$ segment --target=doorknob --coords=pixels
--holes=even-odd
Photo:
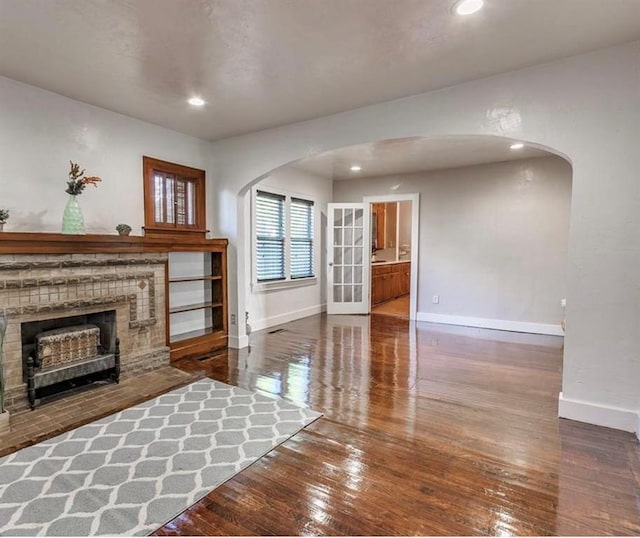
[[[334,265],[333,262],[329,262],[328,264],[330,267]]]

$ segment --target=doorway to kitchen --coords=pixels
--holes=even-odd
[[[416,319],[417,295],[419,200],[419,194],[399,194],[363,198],[364,202],[369,204],[371,217],[371,271],[370,310],[372,314],[386,315],[408,319]]]

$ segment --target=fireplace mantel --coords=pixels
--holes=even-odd
[[[225,246],[229,243],[227,239],[207,239],[191,236],[183,236],[176,234],[155,237],[143,236],[124,236],[103,234],[72,235],[57,233],[0,232],[0,254],[85,254],[108,253],[131,253],[185,251],[201,251],[213,246]]]

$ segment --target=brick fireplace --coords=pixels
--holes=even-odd
[[[93,244],[83,243],[81,238],[58,237],[56,245],[38,249],[47,253],[19,254],[3,254],[8,247],[0,248],[0,310],[5,310],[9,318],[4,347],[5,405],[10,412],[19,412],[28,409],[25,363],[25,356],[33,345],[34,327],[46,329],[57,326],[56,321],[70,320],[73,325],[79,320],[95,320],[109,313],[113,318],[113,333],[108,339],[120,338],[121,377],[125,378],[153,370],[169,364],[169,349],[166,344],[165,298],[165,277],[167,254],[162,252],[133,252],[135,245],[118,243]],[[80,250],[105,250],[97,253],[54,254],[46,251],[66,249],[72,252]]]

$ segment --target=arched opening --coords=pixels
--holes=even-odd
[[[413,234],[420,238],[409,250],[407,241],[384,250],[408,251],[412,266],[410,317],[418,320],[546,334],[561,334],[564,310],[572,168],[565,155],[536,143],[495,136],[475,135],[471,136],[413,137],[381,140],[300,157],[263,174],[242,187],[239,194],[240,228],[244,277],[238,283],[238,298],[245,297],[239,313],[247,312],[255,330],[265,328],[324,310],[327,298],[326,205],[332,202],[355,202],[391,199],[400,195],[418,195],[420,205]],[[255,230],[253,217],[255,192],[260,189],[285,196],[313,199],[317,210],[315,244],[316,280],[304,286],[294,282],[264,287],[255,278]]]

